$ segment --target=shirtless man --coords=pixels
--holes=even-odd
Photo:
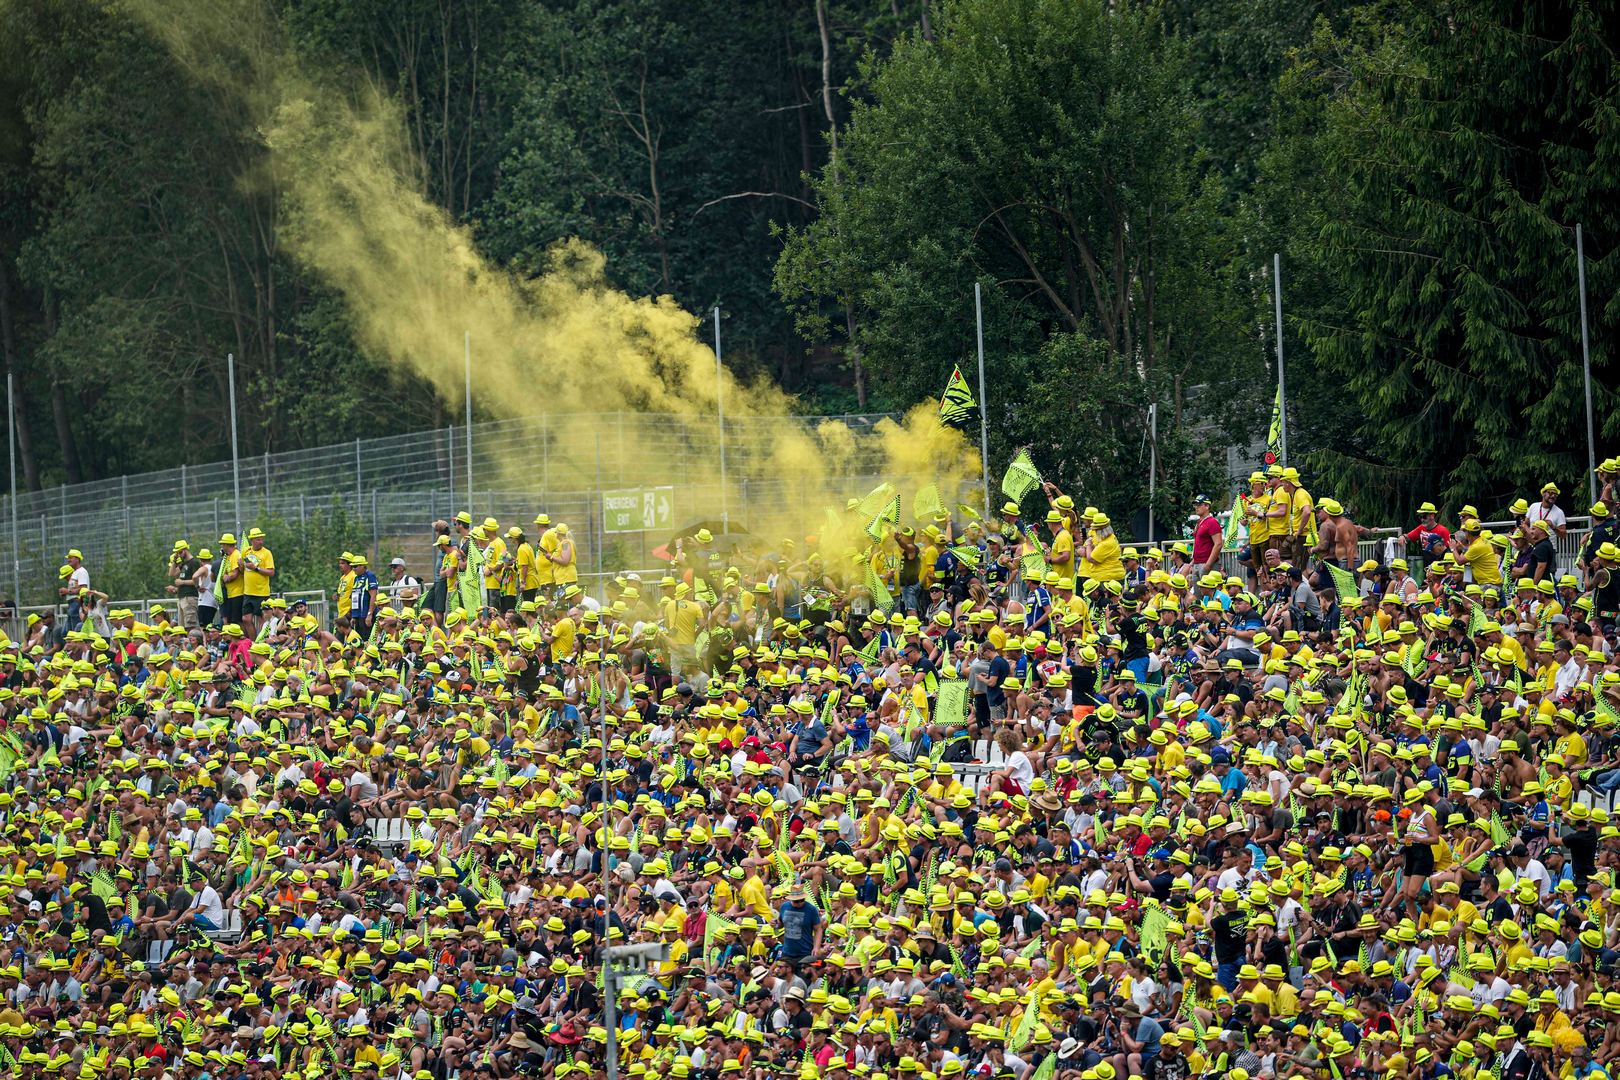
[[[1356,524],[1343,511],[1342,505],[1328,497],[1318,506],[1318,524],[1319,540],[1311,552],[1320,563],[1325,562],[1346,570],[1356,567],[1358,560],[1358,539],[1371,535],[1369,530]],[[1317,575],[1321,589],[1332,582],[1325,570],[1319,569]]]

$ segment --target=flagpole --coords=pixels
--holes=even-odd
[[[1582,225],[1578,223],[1576,229],[1578,273],[1585,400],[1585,412],[1588,446],[1588,467],[1589,495],[1592,502],[1596,502],[1598,490],[1596,474],[1594,422],[1589,352],[1586,285],[1584,270],[1584,249]]]
[[[1276,332],[1276,345],[1280,424],[1279,431],[1280,454],[1281,464],[1286,466],[1288,458],[1287,443],[1286,399],[1284,365],[1282,298],[1280,284],[1280,253],[1274,253],[1273,273]]]
[[[713,309],[714,352],[716,360],[716,403],[718,427],[718,443],[720,478],[722,519],[723,528],[729,533],[729,495],[727,487],[727,472],[725,419],[723,408],[723,373],[720,319],[721,310],[718,304]]]
[[[465,419],[466,429],[467,505],[470,516],[473,506],[473,453],[472,388],[470,354],[470,330],[465,330],[464,335],[464,381]]]
[[[981,414],[981,457],[985,521],[991,521],[990,478],[988,463],[988,438],[987,403],[982,306],[982,288],[980,282],[975,282],[975,301],[979,388],[979,406]]]
[[[18,527],[17,478],[16,452],[17,448],[17,411],[14,398],[14,373],[8,370],[6,382],[8,426],[8,451],[10,478],[9,507],[10,511],[11,543],[13,551],[13,612],[20,617],[21,605],[20,562],[20,551]]]
[[[1148,409],[1150,436],[1150,467],[1148,483],[1147,530],[1147,541],[1151,546],[1155,536],[1154,501],[1156,493],[1157,447],[1157,424],[1156,403],[1150,403]]]

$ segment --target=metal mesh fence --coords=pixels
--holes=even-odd
[[[15,546],[10,531],[11,499],[1,501],[0,534],[14,553],[0,562],[0,589],[11,594],[14,561],[23,601],[55,591],[56,569],[68,548],[80,548],[91,568],[182,536],[211,545],[221,533],[270,516],[300,524],[319,514],[340,510],[370,532],[373,548],[390,541],[419,571],[429,563],[429,523],[468,508],[468,431],[454,425],[435,430],[241,458],[238,481],[230,460],[17,494]],[[692,508],[719,505],[721,443],[716,426],[695,425],[684,417],[619,412],[569,417],[564,428],[543,416],[473,424],[471,441],[472,511],[526,526],[539,509],[571,524],[581,545],[583,572],[646,566],[649,552],[668,537],[629,533],[603,534],[602,491],[654,482],[675,488],[676,526],[690,518]],[[771,517],[798,503],[803,493],[762,465],[758,449],[790,425],[806,430],[830,422],[850,429],[852,451],[824,461],[821,478],[839,490],[866,491],[880,480],[879,454],[871,433],[884,414],[832,417],[726,418],[724,448],[731,466],[724,489],[738,502],[735,518]],[[589,445],[580,445],[580,431],[593,432]]]

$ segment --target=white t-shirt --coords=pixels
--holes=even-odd
[[[1015,750],[1007,759],[1006,765],[1009,776],[1019,785],[1021,789],[1027,792],[1034,775],[1033,767],[1027,755],[1022,750]]]
[[[220,895],[211,884],[205,884],[195,897],[190,910],[200,914],[218,928],[224,926],[224,908]]]
[[[1544,865],[1538,859],[1530,858],[1523,869],[1516,871],[1515,880],[1529,879],[1536,882],[1540,896],[1545,897],[1551,889],[1551,881],[1550,876]]]
[[[1555,533],[1558,528],[1566,525],[1566,517],[1564,511],[1555,503],[1551,509],[1545,508],[1539,501],[1529,508],[1525,515],[1526,521],[1531,524],[1541,520],[1546,520],[1553,528]]]

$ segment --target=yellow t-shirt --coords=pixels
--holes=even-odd
[[[694,644],[702,611],[701,606],[692,600],[672,600],[663,601],[663,623],[668,626],[673,644],[685,646]]]
[[[566,565],[554,564],[554,578],[557,585],[575,584],[578,580],[578,550],[576,546],[570,537],[566,543],[572,553],[572,557]],[[557,538],[559,554],[563,544],[563,538]]]
[[[1282,538],[1289,535],[1289,522],[1292,506],[1292,495],[1279,486],[1268,493],[1266,504],[1266,512],[1268,516],[1267,535]]]
[[[1561,737],[1555,742],[1555,752],[1565,757],[1566,768],[1575,769],[1585,765],[1589,755],[1588,746],[1583,736],[1575,731]]]
[[[744,883],[738,894],[740,902],[744,905],[751,907],[755,914],[762,919],[769,919],[772,913],[763,883],[757,874],[749,877]]]
[[[519,545],[515,556],[517,573],[515,580],[518,587],[525,591],[537,590],[539,583],[534,547],[526,541]]]
[[[1289,530],[1291,535],[1300,537],[1306,530],[1306,526],[1311,516],[1314,506],[1312,496],[1301,486],[1292,493],[1289,520]]]
[[[241,562],[241,552],[239,548],[222,556],[220,574],[225,596],[229,598],[242,597],[244,590],[244,578],[240,574],[232,580],[229,575],[240,568]]]
[[[1125,574],[1120,556],[1121,549],[1117,537],[1110,535],[1100,540],[1093,546],[1091,556],[1081,559],[1080,576],[1105,581],[1123,581]]]
[[[1071,533],[1067,528],[1058,531],[1053,538],[1048,565],[1062,577],[1072,576],[1074,560],[1074,541]]]
[[[1247,518],[1249,540],[1251,545],[1265,540],[1269,535],[1269,524],[1264,515],[1269,507],[1269,495],[1263,494],[1245,498],[1244,503],[1247,513],[1255,516]]]
[[[491,590],[500,589],[500,577],[499,566],[506,553],[506,547],[503,539],[496,537],[490,544],[486,550],[484,558],[484,571],[483,579],[485,588]]]
[[[270,576],[263,571],[273,571],[275,567],[273,555],[270,549],[266,546],[243,553],[243,569],[244,595],[255,597],[268,597],[270,593]],[[251,558],[257,566],[249,565],[247,560]]]
[[[546,553],[554,554],[558,551],[559,540],[554,530],[548,528],[541,535],[537,542],[539,550],[536,557],[535,576],[538,586],[550,585],[556,581],[554,564],[548,559],[542,556]]]
[[[1502,580],[1498,555],[1493,544],[1477,536],[1463,553],[1463,560],[1471,571],[1473,582],[1483,585],[1499,585]]]
[[[353,584],[356,576],[352,570],[340,575],[335,600],[337,617],[342,618],[349,614],[351,607],[351,597]]]
[[[1499,653],[1506,655],[1517,668],[1524,672],[1528,667],[1528,662],[1524,649],[1516,638],[1504,636],[1496,646]]]
[[[919,582],[925,591],[936,579],[935,567],[941,550],[938,545],[930,543],[922,548],[920,554],[920,565]]]
[[[552,629],[552,652],[553,660],[572,656],[575,650],[575,642],[576,628],[572,619],[565,616],[554,623]]]

